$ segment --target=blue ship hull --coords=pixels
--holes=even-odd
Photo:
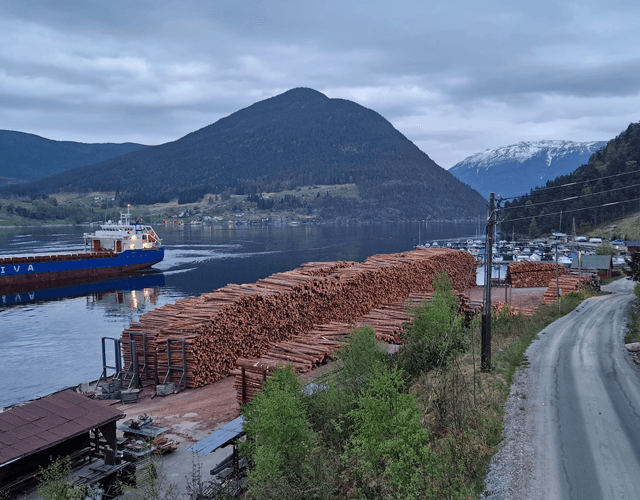
[[[30,287],[49,287],[68,282],[76,281],[83,281],[127,274],[142,269],[148,268],[164,259],[164,249],[160,248],[146,249],[126,250],[120,253],[106,252],[66,255],[19,257],[0,259],[0,290]]]
[[[137,275],[113,278],[99,281],[86,282],[78,284],[66,284],[62,286],[9,293],[0,294],[0,307],[18,306],[31,303],[52,301],[66,298],[96,294],[112,291],[120,291],[141,290],[145,288],[163,287],[165,283],[164,275],[160,273],[146,273]]]

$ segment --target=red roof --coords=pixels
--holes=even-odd
[[[93,400],[72,391],[63,391],[15,408],[0,414],[0,466],[14,459],[29,455],[48,448],[69,439],[124,417],[121,411],[111,407],[105,402]]]

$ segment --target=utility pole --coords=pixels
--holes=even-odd
[[[491,287],[492,265],[492,251],[494,230],[495,216],[494,206],[495,198],[495,193],[490,193],[489,212],[487,227],[485,258],[485,273],[484,294],[482,318],[481,349],[481,367],[482,371],[491,371]]]

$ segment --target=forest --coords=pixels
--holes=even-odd
[[[640,209],[640,167],[640,123],[631,123],[629,127],[600,150],[593,154],[587,163],[571,174],[558,177],[541,188],[534,189],[528,194],[517,198],[504,200],[500,210],[502,232],[509,233],[514,231],[518,234],[533,237],[554,231],[571,232],[575,221],[576,232],[584,232],[594,226],[614,221]]]

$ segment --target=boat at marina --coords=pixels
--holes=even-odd
[[[11,292],[27,288],[31,290],[56,286],[65,283],[76,283],[109,277],[126,275],[139,270],[148,268],[164,259],[164,251],[161,240],[152,228],[139,222],[132,222],[130,212],[122,213],[118,223],[109,223],[101,225],[98,231],[84,234],[85,252],[72,254],[40,255],[9,257],[0,258],[0,292]]]

